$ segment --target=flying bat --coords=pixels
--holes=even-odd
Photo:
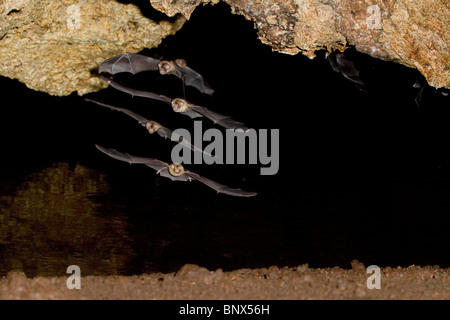
[[[413,85],[414,88],[416,89],[420,89],[418,94],[417,95],[415,99],[416,104],[420,111],[420,106],[422,99],[423,93],[425,86],[422,85],[418,79]]]
[[[356,87],[361,91],[365,93],[369,93],[368,92],[365,82],[361,79],[360,75],[360,71],[356,68],[352,60],[342,52],[335,52],[328,55],[328,60],[333,70],[340,73],[347,79]]]
[[[420,107],[422,104],[422,102],[425,92],[430,92],[432,87],[427,84],[426,81],[422,80],[418,80],[413,84],[413,88],[418,89],[419,89],[419,91],[415,99],[416,104],[420,111]],[[436,94],[440,92],[441,94],[442,95],[447,97],[449,95],[448,91],[444,91],[446,90],[442,88],[438,89],[434,89],[434,93]]]
[[[92,102],[104,107],[117,111],[124,113],[138,121],[138,123],[145,127],[150,134],[157,132],[160,136],[166,139],[168,138],[173,140],[190,149],[197,152],[204,152],[203,150],[192,144],[186,139],[182,136],[171,130],[163,126],[159,123],[155,121],[147,119],[144,117],[127,109],[123,108],[117,107],[94,100],[87,98],[84,99],[87,101]],[[205,152],[206,156],[207,155],[211,157],[213,156]]]
[[[250,192],[239,189],[232,188],[203,177],[198,174],[185,169],[181,164],[169,164],[157,159],[140,157],[133,156],[127,153],[122,153],[114,149],[108,149],[95,144],[97,149],[115,159],[133,164],[143,164],[157,171],[157,173],[174,181],[189,181],[196,180],[206,185],[219,193],[223,193],[228,195],[242,197],[252,197],[258,194],[254,192]]]
[[[115,81],[101,74],[100,78],[104,81],[109,83],[109,85],[118,90],[129,94],[133,96],[143,97],[157,100],[165,102],[171,105],[174,111],[188,116],[194,118],[205,116],[215,123],[227,129],[242,129],[244,132],[248,129],[243,123],[235,121],[231,117],[214,112],[204,107],[192,104],[184,99],[178,98],[172,99],[166,96],[142,90],[133,89]]]
[[[209,95],[213,95],[214,91],[204,80],[200,74],[187,66],[186,60],[182,59],[170,60],[160,60],[134,53],[124,53],[106,60],[100,64],[98,70],[99,74],[106,73],[113,75],[124,72],[135,74],[144,71],[159,71],[161,75],[172,74],[181,79],[186,86],[191,86],[197,89],[202,93]]]

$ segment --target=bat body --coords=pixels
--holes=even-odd
[[[100,75],[100,78],[104,81],[109,83],[113,88],[131,95],[153,99],[165,102],[171,105],[174,111],[188,116],[194,118],[204,116],[206,117],[215,123],[227,129],[241,129],[245,131],[247,130],[243,123],[235,121],[231,117],[214,112],[204,107],[192,104],[184,99],[178,98],[172,99],[166,96],[157,94],[150,92],[131,88],[117,82],[105,76]]]
[[[199,73],[188,67],[186,62],[184,59],[168,60],[160,60],[134,53],[123,53],[107,60],[101,63],[98,70],[99,74],[106,73],[113,75],[124,72],[135,74],[144,71],[159,71],[161,75],[172,74],[183,80],[183,83],[188,86],[192,86],[204,94],[212,95],[214,91],[204,80],[202,76]]]
[[[183,137],[169,129],[163,126],[159,123],[155,121],[147,119],[144,117],[127,109],[114,106],[86,98],[85,100],[116,111],[124,113],[138,121],[138,123],[146,128],[150,134],[157,132],[160,136],[166,139],[168,138],[173,140],[188,148],[197,152],[203,152],[201,149],[191,143]],[[212,157],[209,153],[204,153],[208,155]]]
[[[333,70],[340,73],[347,79],[356,87],[361,91],[365,93],[368,93],[366,85],[362,80],[360,76],[360,72],[355,66],[351,59],[347,57],[344,53],[339,52],[335,52],[328,55],[328,60]]]
[[[96,148],[102,152],[115,159],[133,164],[143,164],[157,171],[157,173],[174,181],[189,181],[196,180],[204,184],[213,189],[218,193],[222,193],[233,196],[244,197],[251,197],[256,195],[258,193],[245,191],[240,189],[231,188],[227,186],[208,179],[198,174],[185,169],[181,164],[169,164],[157,159],[138,157],[125,153],[118,152],[117,150],[104,148],[96,144]]]

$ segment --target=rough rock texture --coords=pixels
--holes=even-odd
[[[0,2],[0,75],[18,79],[32,89],[47,92],[53,95],[67,95],[75,91],[82,95],[105,86],[98,78],[93,76],[91,70],[95,70],[100,62],[110,57],[123,52],[138,52],[145,48],[156,47],[166,35],[174,34],[184,24],[185,18],[181,16],[172,23],[168,21],[155,22],[143,16],[139,8],[132,4],[127,5],[108,0],[73,0],[57,1],[8,0]]]
[[[315,57],[315,51],[321,49],[331,50],[336,49],[343,50],[348,46],[353,46],[359,51],[384,60],[393,61],[419,70],[426,78],[430,85],[437,88],[444,87],[450,88],[450,10],[448,1],[432,0],[268,0],[223,0],[230,5],[234,13],[243,14],[246,19],[254,21],[260,40],[282,53],[295,54],[301,52],[311,58]],[[196,5],[207,0],[199,1],[181,0],[177,1],[167,0],[150,0],[155,8],[169,15],[183,13],[188,19]]]
[[[220,0],[165,0],[150,0],[152,6],[156,9],[165,13],[170,17],[174,16],[179,13],[183,14],[188,20],[192,13],[199,4],[205,5],[209,3],[213,4],[217,4]]]
[[[165,274],[159,273],[129,277],[119,276],[83,276],[81,268],[81,289],[67,289],[67,277],[40,277],[28,280],[23,272],[10,272],[7,277],[0,278],[0,299],[200,299],[223,299],[230,300],[253,299],[286,299],[290,300],[299,299],[449,299],[450,269],[441,269],[437,267],[380,268],[380,289],[368,289],[367,283],[370,276],[362,263],[353,260],[351,271],[337,268],[312,269],[305,265],[294,268],[283,268],[273,267],[258,269],[243,269],[227,272],[221,270],[211,271],[195,265],[185,265],[176,273]],[[165,309],[165,313],[171,312],[175,314],[179,311]]]
[[[59,1],[5,0],[0,3],[0,75],[18,79],[30,88],[56,95],[67,95],[74,91],[83,94],[97,90],[104,86],[97,77],[92,76],[91,72],[102,60],[126,51],[133,52],[157,46],[165,36],[175,33],[191,15],[196,6],[209,3],[214,4],[220,0],[149,0],[153,7],[171,16],[181,13],[174,23],[167,21],[154,22],[144,16],[134,4],[127,5],[107,0],[71,0]],[[447,1],[439,0],[231,0],[222,0],[230,5],[233,11],[254,22],[261,40],[278,51],[289,54],[303,53],[312,59],[318,49],[343,50],[348,46],[354,46],[359,51],[384,60],[394,61],[419,70],[426,78],[431,86],[450,88],[450,9]]]

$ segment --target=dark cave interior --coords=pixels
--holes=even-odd
[[[59,162],[82,165],[105,173],[110,184],[110,193],[88,196],[99,205],[95,213],[98,223],[117,220],[126,224],[120,232],[101,228],[91,241],[76,245],[47,240],[47,229],[53,228],[67,234],[84,232],[84,226],[62,227],[47,220],[17,218],[2,205],[3,224],[10,218],[28,230],[30,238],[16,241],[10,230],[0,235],[0,275],[19,265],[29,276],[65,274],[65,258],[86,266],[88,274],[138,274],[158,271],[171,273],[187,263],[193,263],[212,269],[254,268],[272,266],[294,266],[306,263],[311,267],[349,267],[352,259],[381,266],[435,265],[450,267],[450,195],[449,97],[430,87],[425,87],[418,107],[415,100],[419,92],[412,84],[424,79],[417,71],[397,64],[378,60],[354,51],[349,51],[369,89],[366,95],[330,67],[324,52],[317,52],[317,58],[311,60],[299,54],[294,56],[277,53],[259,41],[252,23],[237,15],[232,15],[228,5],[222,4],[197,8],[188,22],[176,35],[166,38],[158,48],[145,50],[141,53],[154,57],[185,58],[192,68],[200,72],[215,90],[214,97],[204,97],[192,88],[185,89],[189,100],[233,117],[256,129],[280,129],[279,173],[272,176],[260,176],[260,165],[190,165],[190,169],[220,182],[258,192],[258,197],[244,199],[220,195],[198,183],[183,183],[157,177],[152,170],[143,166],[133,166],[110,159],[94,149],[95,143],[130,153],[169,161],[172,143],[148,134],[136,122],[124,115],[87,102],[75,94],[65,97],[54,97],[30,90],[16,80],[0,78],[5,97],[0,113],[3,155],[0,168],[0,187],[3,194],[14,196],[17,187],[31,174]],[[193,120],[175,115],[160,103],[125,94],[108,88],[87,97],[130,109],[176,128],[192,129]],[[181,94],[182,86],[178,79],[146,72],[138,75],[118,75],[120,81],[144,90],[148,88],[173,97]],[[203,120],[204,129],[214,127],[209,121]],[[110,269],[104,261],[113,261]],[[108,243],[103,247],[92,243]]]

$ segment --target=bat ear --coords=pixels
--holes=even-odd
[[[187,63],[185,59],[176,59],[175,62],[177,65],[178,66],[181,68],[185,68],[187,65]]]

